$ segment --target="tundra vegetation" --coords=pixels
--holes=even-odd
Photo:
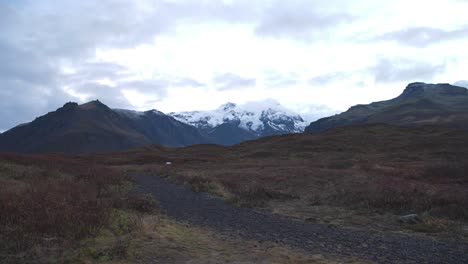
[[[466,239],[468,228],[468,133],[462,130],[436,127],[402,128],[383,125],[342,128],[315,135],[303,134],[268,137],[230,147],[211,145],[200,145],[183,148],[168,148],[153,146],[127,152],[89,155],[22,155],[0,154],[0,258],[2,263],[28,262],[51,263],[119,263],[150,262],[156,260],[169,262],[191,260],[195,263],[207,263],[263,260],[281,263],[333,263],[341,259],[311,255],[279,244],[244,241],[234,235],[228,237],[210,230],[173,221],[160,212],[158,202],[149,196],[133,192],[134,182],[131,175],[139,173],[159,175],[177,183],[186,184],[197,191],[210,192],[237,205],[327,225],[379,231],[395,231],[438,238]],[[399,222],[400,216],[417,214],[420,221],[409,223]]]
[[[466,239],[468,230],[468,133],[463,130],[431,126],[404,128],[379,124],[335,129],[322,134],[300,134],[269,137],[230,147],[211,145],[201,145],[176,149],[153,147],[133,152],[129,155],[116,155],[107,159],[107,164],[128,171],[161,175],[173,181],[190,185],[194,190],[213,193],[239,206],[244,206],[313,222],[330,224],[344,227],[403,232],[414,234]],[[399,217],[416,213],[421,220],[417,223],[401,223]],[[174,162],[171,166],[166,166],[162,161],[168,159]]]
[[[151,196],[133,192],[134,182],[128,175],[103,163],[102,156],[44,155],[29,156],[6,154],[1,154],[0,162],[0,263],[152,263],[156,261],[163,263],[179,263],[189,261],[193,263],[216,263],[251,262],[265,261],[271,263],[338,263],[339,259],[328,256],[314,255],[273,242],[246,241],[235,235],[229,236],[217,233],[211,230],[192,226],[169,219],[160,210],[157,202]]]

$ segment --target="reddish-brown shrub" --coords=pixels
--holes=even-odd
[[[40,244],[45,240],[79,239],[94,234],[107,220],[108,212],[106,203],[97,198],[96,188],[81,181],[74,181],[67,179],[33,181],[20,190],[16,189],[9,189],[8,185],[0,187],[0,227],[2,234],[0,241],[2,248],[15,251],[27,249],[36,244]]]
[[[436,182],[446,183],[455,182],[468,182],[468,162],[459,161],[455,160],[456,161],[441,161],[429,164],[424,168],[422,176],[427,178],[429,180]]]
[[[232,201],[242,206],[249,207],[261,206],[265,205],[266,201],[271,199],[276,200],[285,200],[298,198],[295,195],[288,193],[275,190],[262,185],[258,183],[244,184],[237,184],[232,182],[224,181],[222,183],[227,190],[233,194]]]
[[[419,182],[401,178],[385,178],[380,180],[363,183],[353,186],[345,186],[340,193],[335,194],[335,202],[358,207],[365,207],[376,210],[392,211],[396,213],[423,212],[431,212],[431,214],[451,219],[468,219],[468,194],[463,187],[443,187]]]

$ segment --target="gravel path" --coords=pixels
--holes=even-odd
[[[331,228],[326,225],[308,223],[274,215],[264,214],[248,209],[235,207],[206,193],[197,193],[184,186],[173,184],[159,177],[139,175],[135,177],[138,184],[138,191],[152,194],[156,198],[167,215],[177,220],[186,221],[194,225],[212,228],[223,233],[236,233],[246,238],[263,241],[277,241],[296,247],[302,248],[313,254],[328,254],[346,257],[351,256],[362,258],[381,263],[468,263],[468,244],[464,242],[450,241],[437,241],[430,239],[425,239],[390,233],[385,234],[337,228]]]

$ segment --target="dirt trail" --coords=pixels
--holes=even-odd
[[[261,213],[245,208],[238,208],[206,193],[195,193],[185,186],[173,184],[159,177],[140,175],[135,177],[138,184],[138,191],[152,194],[156,198],[167,215],[177,220],[189,222],[190,224],[212,228],[220,232],[229,233],[234,233],[247,238],[263,241],[276,241],[304,249],[314,254],[327,254],[346,257],[356,257],[366,259],[380,263],[468,263],[468,244],[460,241],[440,241],[413,237],[391,233],[378,233],[337,228],[331,228],[327,225],[307,223],[283,217]]]

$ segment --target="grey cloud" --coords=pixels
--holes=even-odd
[[[23,82],[36,83],[51,82],[51,75],[53,75],[54,71],[53,67],[44,60],[44,58],[32,52],[21,50],[4,42],[0,38],[0,78],[7,79],[12,79]]]
[[[416,27],[408,28],[403,30],[392,32],[386,33],[376,38],[382,40],[386,40],[395,41],[404,45],[412,46],[417,47],[424,47],[433,44],[456,39],[468,38],[468,25],[454,30],[445,30],[436,28],[422,27]]]
[[[119,108],[127,108],[131,106],[122,92],[124,89],[136,91],[140,93],[146,94],[150,97],[156,95],[160,98],[165,96],[169,81],[162,78],[152,79],[129,80],[130,76],[127,68],[121,65],[109,63],[84,63],[74,67],[75,72],[68,74],[61,74],[56,77],[60,82],[60,86],[66,87],[76,93],[86,95],[89,100],[94,99],[99,99],[109,104],[109,106]],[[111,81],[114,85],[108,85],[100,81],[107,80]]]
[[[81,71],[81,77],[88,78],[114,78],[118,76],[122,77],[127,76],[129,69],[126,67],[118,64],[112,63],[107,63],[101,62],[99,63],[87,63],[81,64],[77,67],[77,71]]]
[[[48,87],[41,84],[33,84],[12,79],[7,79],[0,77],[0,99],[0,116],[2,117],[0,120],[0,130],[7,130],[21,123],[29,122],[40,114],[42,114],[55,109],[60,106],[65,102],[75,100],[72,97],[60,90]]]
[[[115,81],[115,85],[112,86],[91,81],[87,81],[77,84],[72,84],[69,88],[78,93],[88,95],[88,100],[99,99],[104,101],[109,104],[110,107],[117,108],[131,108],[132,106],[125,97],[122,91],[127,90],[135,91],[146,95],[149,101],[156,97],[159,100],[167,95],[167,89],[169,85],[169,80],[157,80],[137,80],[133,81],[117,80]]]
[[[334,73],[330,73],[322,75],[317,76],[310,79],[309,82],[312,85],[319,85],[317,86],[325,85],[335,82],[344,80],[350,77],[350,74],[342,72],[332,72]]]
[[[444,72],[446,68],[445,64],[431,64],[427,62],[423,61],[414,61],[406,59],[380,59],[375,66],[370,69],[370,72],[374,74],[376,82],[385,83],[395,82],[402,81],[429,81],[436,75]]]
[[[57,74],[61,80],[63,85],[76,84],[84,82],[95,81],[99,80],[108,79],[113,81],[117,81],[130,76],[128,68],[117,64],[111,63],[85,63],[72,66],[74,72],[70,74],[65,73],[61,74]]]
[[[256,82],[256,79],[248,78],[244,78],[238,75],[230,73],[226,73],[224,74],[219,74],[215,76],[213,80],[218,90],[229,90],[246,88],[248,87],[255,86]]]
[[[29,122],[40,113],[44,113],[54,109],[73,98],[57,88],[57,82],[54,69],[47,59],[31,51],[18,49],[7,42],[0,38],[0,114],[0,130],[6,130],[15,126],[19,123]]]
[[[155,36],[162,33],[170,33],[180,23],[220,20],[236,23],[242,23],[253,20],[258,15],[261,5],[257,6],[243,0],[228,4],[221,1],[204,1],[200,2],[188,1],[136,1],[116,0],[84,1],[65,0],[40,2],[34,1],[26,1],[22,4],[7,6],[3,9],[9,8],[8,14],[16,14],[5,17],[1,20],[5,28],[11,28],[9,35],[14,35],[15,44],[33,47],[50,56],[65,57],[80,57],[92,55],[96,48],[127,48],[153,41]]]
[[[62,85],[66,85],[76,93],[88,95],[90,99],[100,99],[108,103],[111,107],[120,108],[129,108],[131,106],[122,93],[123,90],[128,90],[135,91],[139,93],[147,95],[149,101],[154,100],[158,101],[165,97],[170,86],[188,86],[199,87],[204,85],[192,79],[170,76],[156,76],[150,79],[142,79],[132,80],[127,68],[121,65],[109,63],[93,63],[91,64],[83,64],[75,73],[71,74],[62,75]],[[112,86],[99,82],[103,80],[110,80],[113,84]]]
[[[206,0],[204,1],[160,1],[157,5],[161,13],[170,13],[169,19],[172,19],[172,23],[182,20],[183,21],[217,21],[233,23],[243,23],[255,21],[264,8],[264,5],[268,2],[262,1],[240,0],[232,1],[228,3],[224,1],[212,0]]]
[[[171,81],[167,80],[163,80],[157,79],[159,80],[143,80],[129,81],[123,82],[117,85],[122,89],[129,89],[134,90],[141,93],[157,95],[161,97],[165,96],[166,94],[167,89]]]
[[[199,2],[189,1],[135,1],[117,0],[83,1],[66,0],[60,1],[38,1],[26,0],[18,3],[9,5],[0,3],[0,27],[3,33],[13,40],[15,46],[34,48],[36,52],[50,56],[79,59],[94,54],[96,48],[116,47],[121,48],[131,47],[147,42],[152,42],[156,34],[172,32],[179,23],[205,22],[222,21],[232,23],[249,23],[257,25],[257,32],[262,35],[279,36],[306,37],[311,33],[339,23],[348,21],[352,18],[348,14],[326,11],[322,1],[300,1],[296,0],[286,2],[277,0],[271,1],[253,1],[241,0],[230,3],[212,0]]]
[[[353,17],[349,14],[341,12],[327,12],[319,8],[324,4],[314,1],[310,2],[293,0],[295,1],[274,1],[267,10],[266,9],[256,29],[256,33],[263,36],[282,37],[291,37],[303,40],[309,40],[314,39],[317,34],[322,33],[328,28],[338,25],[342,23],[352,21]]]
[[[1,31],[0,35],[4,34],[8,32],[10,34],[13,30],[12,31],[8,24],[11,21],[17,20],[17,16],[18,16],[17,12],[6,3],[0,2],[0,27]]]
[[[70,88],[77,92],[89,95],[88,101],[98,99],[102,101],[110,107],[115,108],[130,108],[131,105],[124,96],[122,92],[119,88],[101,84],[87,82],[89,83],[84,83]]]
[[[172,85],[182,87],[188,87],[186,86],[193,87],[203,87],[207,85],[196,80],[189,78],[174,78],[174,80],[172,83]]]
[[[278,88],[285,87],[297,84],[298,82],[299,76],[295,73],[291,72],[286,74],[275,71],[265,71],[264,74],[264,82],[267,87],[272,88]]]
[[[22,7],[17,18],[9,22],[17,31],[15,39],[17,45],[26,45],[30,47],[34,47],[39,51],[49,56],[62,57],[79,57],[92,55],[97,47],[131,47],[141,43],[152,41],[154,35],[166,29],[166,22],[162,13],[156,21],[152,13],[145,12],[134,2],[118,0],[114,1],[77,1],[66,0],[52,3],[48,2],[29,2]]]
[[[279,78],[270,79],[266,81],[266,85],[270,88],[283,87],[291,86],[296,84],[298,83],[297,79],[296,79],[285,77],[284,78],[278,77]]]

